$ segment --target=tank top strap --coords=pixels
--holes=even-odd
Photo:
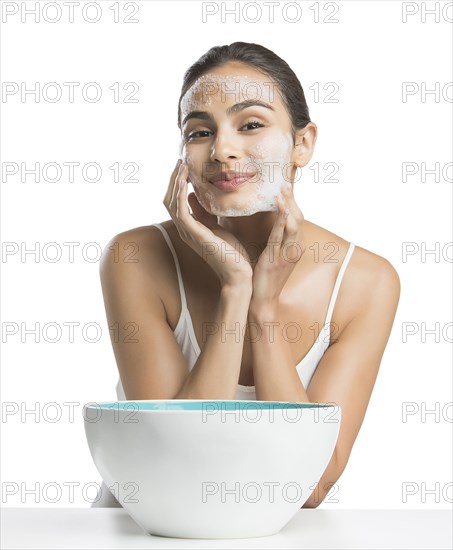
[[[336,301],[337,297],[344,274],[353,252],[355,247],[354,243],[351,241],[346,255],[344,259],[337,277],[332,294],[327,313],[326,318],[325,325],[331,322],[331,318]]]
[[[164,237],[171,252],[173,256],[177,274],[178,282],[180,293],[182,312],[187,311],[187,304],[185,291],[182,277],[178,258],[175,249],[173,245],[166,229],[159,223],[152,224],[152,225],[159,228]]]

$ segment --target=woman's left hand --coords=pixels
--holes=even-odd
[[[302,240],[298,243],[297,238],[300,232],[304,217],[294,198],[292,185],[287,182],[277,200],[279,214],[271,231],[266,248],[259,257],[253,272],[253,292],[249,309],[257,311],[276,308],[280,294],[287,280],[305,251],[305,246]]]

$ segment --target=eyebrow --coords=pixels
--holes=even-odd
[[[227,109],[227,115],[229,116],[250,107],[255,106],[259,106],[275,111],[273,107],[265,102],[258,100],[245,100],[245,101],[235,104]],[[189,119],[196,118],[206,120],[212,120],[212,116],[208,112],[204,111],[192,111],[185,116],[182,122],[183,127]]]

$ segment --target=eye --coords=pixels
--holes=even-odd
[[[245,124],[245,125],[241,127],[241,129],[247,127],[247,126],[256,125],[254,126],[256,127],[251,129],[255,129],[259,127],[264,127],[264,125],[257,121],[251,121]]]
[[[208,136],[203,136],[199,134],[207,134],[211,133],[210,131],[206,130],[200,130],[202,131],[193,132],[188,135],[187,139],[189,140],[193,138],[200,137],[206,137]]]

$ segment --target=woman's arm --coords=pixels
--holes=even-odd
[[[400,296],[400,281],[397,272],[389,262],[381,257],[376,257],[368,266],[368,278],[362,273],[360,277],[369,281],[361,300],[361,309],[341,332],[337,340],[329,346],[319,363],[306,391],[289,357],[288,343],[277,338],[273,343],[264,338],[253,344],[253,370],[258,400],[301,401],[311,403],[329,403],[341,406],[341,426],[333,456],[317,486],[304,506],[313,508],[319,505],[344,470],[365,415],[381,362],[392,328]],[[268,320],[271,314],[268,309],[267,316],[259,315],[254,319]]]
[[[146,228],[137,228],[120,234],[111,239],[104,249],[100,264],[100,277],[107,321],[109,326],[111,343],[125,394],[127,400],[172,399],[179,390],[188,372],[187,365],[171,328],[168,324],[164,305],[160,297],[156,283],[162,276],[162,263],[159,259],[159,243],[157,233]],[[135,254],[130,254],[131,248]]]
[[[205,328],[210,333],[194,366],[187,376],[181,389],[174,399],[235,399],[241,364],[243,349],[244,332],[251,295],[251,283],[238,287],[222,287],[214,323]]]
[[[290,345],[284,338],[281,323],[274,322],[278,314],[270,306],[260,307],[250,306],[248,318],[248,323],[258,328],[261,338],[251,340],[252,367],[256,391],[256,399],[266,401],[310,402],[307,394],[293,363]]]
[[[381,361],[391,332],[400,296],[400,280],[398,274],[392,265],[382,257],[375,259],[374,280],[367,294],[364,298],[361,310],[342,331],[337,341],[327,349],[314,374],[307,392],[310,402],[331,403],[341,406],[341,424],[335,452],[336,469],[334,475],[326,476],[327,470],[319,482],[319,491],[311,497],[304,507],[316,507],[322,502],[330,488],[322,485],[335,483],[345,468],[365,415],[378,373]]]
[[[226,285],[222,287],[214,326],[215,332],[209,336],[196,363],[190,373],[187,364],[172,330],[168,324],[166,312],[155,281],[165,276],[162,271],[163,263],[159,257],[160,235],[148,228],[138,228],[118,235],[106,245],[100,264],[100,275],[106,313],[113,350],[127,400],[176,399],[234,399],[240,372],[244,330],[251,294],[251,282],[242,281],[241,285]],[[130,252],[131,248],[136,251],[132,259]],[[117,251],[125,251],[122,255]],[[236,328],[236,334],[231,333]]]

